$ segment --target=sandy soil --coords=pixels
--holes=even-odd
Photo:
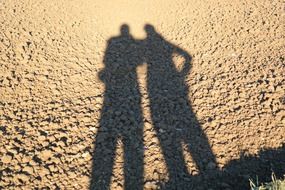
[[[1,0],[0,8],[0,189],[188,189],[245,189],[249,186],[248,179],[258,176],[260,180],[269,180],[272,169],[279,176],[285,173],[285,8],[283,0],[204,1],[184,0],[120,0],[116,1],[82,0]]]

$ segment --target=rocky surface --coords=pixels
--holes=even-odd
[[[39,0],[8,0],[0,2],[0,65],[0,189],[92,189],[106,189],[90,183],[94,177],[94,160],[100,160],[104,167],[112,167],[112,174],[109,185],[111,189],[124,189],[129,181],[124,176],[130,176],[135,169],[131,168],[129,175],[126,160],[132,165],[134,160],[140,163],[137,175],[142,175],[139,184],[146,189],[240,189],[248,186],[248,178],[260,175],[269,178],[272,168],[278,175],[284,172],[285,152],[284,148],[285,134],[285,8],[283,0],[263,1],[191,1],[187,0],[169,1],[156,0],[136,1],[120,0],[122,1],[74,0],[70,1],[60,0],[43,1]],[[138,93],[118,89],[118,95],[114,90],[107,96],[107,81],[112,80],[107,77],[103,81],[99,73],[107,69],[104,60],[106,56],[107,41],[112,37],[119,35],[119,29],[123,23],[127,23],[134,38],[142,41],[147,37],[143,27],[147,23],[153,25],[156,31],[163,37],[164,41],[184,50],[191,56],[191,69],[183,79],[171,73],[167,67],[161,66],[160,70],[151,70],[161,74],[151,74],[149,64],[151,57],[160,56],[163,64],[168,61],[163,53],[158,54],[152,53],[165,51],[160,44],[150,52],[142,55],[146,59],[139,66],[135,67]],[[106,106],[106,98],[113,94],[127,107]],[[120,134],[111,149],[103,146],[113,133]],[[139,102],[141,113],[132,113],[133,98],[140,94]],[[134,158],[124,154],[128,147],[143,158]],[[103,126],[117,125],[117,118],[123,127],[109,131]],[[170,85],[164,94],[155,80],[161,81],[163,85]],[[177,70],[181,69],[179,56],[173,57]],[[97,157],[95,144],[99,142],[98,148],[106,158]],[[138,135],[136,129],[125,127],[135,124],[140,127],[142,133]],[[183,159],[188,172],[179,167]],[[105,113],[114,119],[102,119]],[[129,184],[132,189],[140,189],[133,184]],[[178,156],[177,149],[183,154],[183,158]],[[143,47],[152,47],[149,42]],[[104,135],[97,139],[99,133]]]

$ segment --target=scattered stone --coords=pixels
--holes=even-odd
[[[38,154],[38,156],[41,160],[46,161],[50,158],[51,158],[53,154],[51,150],[45,150],[41,152]]]
[[[31,175],[33,175],[34,172],[32,167],[30,166],[26,166],[22,169],[25,173],[26,172]]]
[[[48,167],[51,172],[57,171],[57,168],[53,165],[49,165]]]
[[[46,137],[44,136],[39,136],[38,139],[40,142],[43,141],[45,141]]]
[[[7,164],[11,162],[12,160],[12,156],[10,155],[6,155],[2,157],[1,161],[5,164]]]
[[[145,189],[148,190],[156,190],[158,187],[156,183],[157,182],[151,181],[147,182],[146,182],[144,186]]]
[[[85,152],[87,153],[83,153],[82,156],[86,161],[93,159],[92,158],[92,157],[89,152]]]
[[[43,177],[50,174],[50,171],[47,169],[43,167],[39,169],[38,172],[39,176]]]
[[[29,181],[30,178],[28,178],[30,177],[24,174],[18,174],[16,177],[20,180],[25,183],[25,182]]]

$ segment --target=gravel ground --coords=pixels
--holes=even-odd
[[[131,0],[110,1],[88,0],[48,0],[1,0],[0,8],[0,189],[143,189],[228,189],[247,189],[249,185],[248,179],[259,176],[259,180],[269,180],[273,169],[278,177],[285,173],[285,6],[284,0],[203,1],[183,0]]]

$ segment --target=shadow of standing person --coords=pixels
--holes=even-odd
[[[191,180],[184,159],[182,145],[186,145],[200,173],[201,174],[205,169],[203,162],[209,163],[210,162],[216,164],[215,158],[213,154],[206,136],[199,125],[188,99],[188,88],[185,82],[185,78],[189,72],[191,67],[190,63],[191,57],[187,52],[165,40],[159,33],[157,33],[152,25],[147,24],[145,27],[147,37],[144,42],[145,50],[145,57],[147,64],[147,86],[150,102],[150,106],[152,121],[159,140],[166,163],[169,174],[169,181],[166,189],[179,189],[190,188],[191,182],[186,182]],[[184,63],[180,71],[177,70],[173,60],[174,53],[179,55],[179,56],[184,58]]]
[[[98,74],[100,78],[105,84],[105,89],[103,107],[102,107],[100,123],[95,142],[95,148],[93,154],[92,179],[91,180],[90,189],[107,190],[110,186],[114,161],[118,139],[122,142],[123,146],[124,170],[124,181],[125,179],[124,189],[143,189],[143,126],[141,106],[141,95],[139,91],[138,86],[136,70],[137,66],[143,62],[140,53],[138,42],[130,35],[128,25],[122,25],[120,36],[111,38],[108,42],[104,59],[105,69]]]

